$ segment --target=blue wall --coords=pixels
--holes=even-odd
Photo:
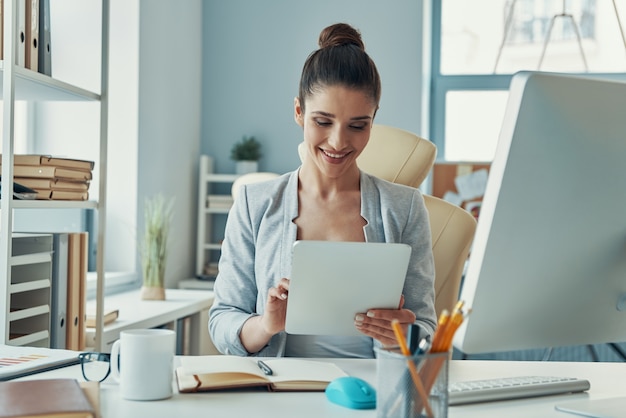
[[[429,88],[421,82],[429,66],[428,58],[424,59],[424,44],[428,45],[429,27],[424,26],[424,8],[422,0],[320,0],[313,2],[286,0],[235,0],[223,1],[211,0],[203,3],[203,45],[202,128],[201,151],[214,157],[216,162],[216,171],[222,173],[234,172],[234,163],[229,157],[232,144],[251,134],[261,141],[264,155],[259,164],[260,171],[286,172],[299,166],[296,146],[302,139],[301,129],[293,120],[293,101],[297,93],[300,74],[305,59],[317,46],[318,35],[325,26],[342,21],[352,24],[361,31],[367,50],[377,64],[383,83],[383,94],[376,122],[400,127],[423,136],[427,134],[422,103]]]

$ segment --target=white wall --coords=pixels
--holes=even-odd
[[[376,118],[377,123],[394,125],[424,136],[428,133],[424,116],[428,87],[422,80],[431,66],[423,45],[429,45],[430,27],[423,23],[429,21],[429,1],[417,0],[320,0],[313,2],[286,0],[232,0],[226,1],[210,0],[204,2],[203,47],[203,64],[202,152],[214,156],[218,172],[234,172],[234,164],[229,158],[231,145],[246,135],[255,135],[262,143],[264,155],[260,162],[260,170],[282,172],[296,168],[299,162],[295,146],[302,140],[302,132],[293,120],[293,99],[297,94],[300,74],[306,57],[317,48],[317,39],[320,32],[326,25],[342,21],[352,24],[361,31],[368,52],[377,64],[383,83],[381,106]]]
[[[176,287],[178,280],[193,276],[195,267],[195,244],[197,165],[200,144],[201,28],[201,0],[178,2],[174,0],[112,0],[110,34],[109,122],[107,193],[106,270],[140,272],[136,237],[143,229],[142,209],[145,197],[161,193],[176,200],[172,226],[168,267],[166,271],[166,286]],[[100,0],[53,0],[54,10],[52,48],[53,76],[96,92],[100,91],[100,54],[92,49],[100,43]],[[95,103],[39,103],[37,107],[36,133],[37,141],[35,152],[69,155],[77,158],[98,159],[99,105]],[[91,196],[98,198],[98,180],[90,185]],[[76,33],[76,19],[80,30]]]
[[[200,143],[200,120],[202,73],[202,32],[202,0],[140,0],[140,22],[138,130],[138,224],[143,231],[143,202],[146,197],[159,193],[174,199],[174,215],[171,227],[166,274],[166,286],[175,287],[179,279],[195,276],[195,266],[197,170]]]

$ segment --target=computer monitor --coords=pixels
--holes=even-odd
[[[480,212],[477,229],[460,297],[472,311],[455,336],[454,347],[467,354],[485,353],[586,344],[626,341],[626,83],[568,75],[533,72],[522,72],[514,75],[496,152],[491,168]]]

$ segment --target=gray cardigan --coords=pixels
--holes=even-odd
[[[297,235],[297,226],[291,221],[298,216],[298,169],[271,180],[242,186],[235,203],[228,216],[219,264],[219,272],[214,287],[215,299],[209,314],[209,331],[213,342],[218,350],[224,354],[249,355],[240,340],[239,334],[244,322],[252,316],[263,314],[268,290],[282,278],[289,278],[291,274],[292,255],[291,251]],[[403,291],[405,302],[404,307],[413,311],[417,317],[416,323],[432,334],[436,326],[436,316],[434,306],[434,266],[429,219],[421,193],[418,189],[392,183],[361,172],[361,214],[368,224],[364,228],[366,242],[397,242],[409,244],[412,248],[411,258]],[[256,354],[262,356],[283,356],[287,334],[280,332],[272,337],[269,344]]]

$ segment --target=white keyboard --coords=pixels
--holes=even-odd
[[[591,386],[588,380],[575,378],[542,376],[522,376],[494,379],[457,382],[449,384],[449,405],[454,405],[531,397],[587,391]]]

